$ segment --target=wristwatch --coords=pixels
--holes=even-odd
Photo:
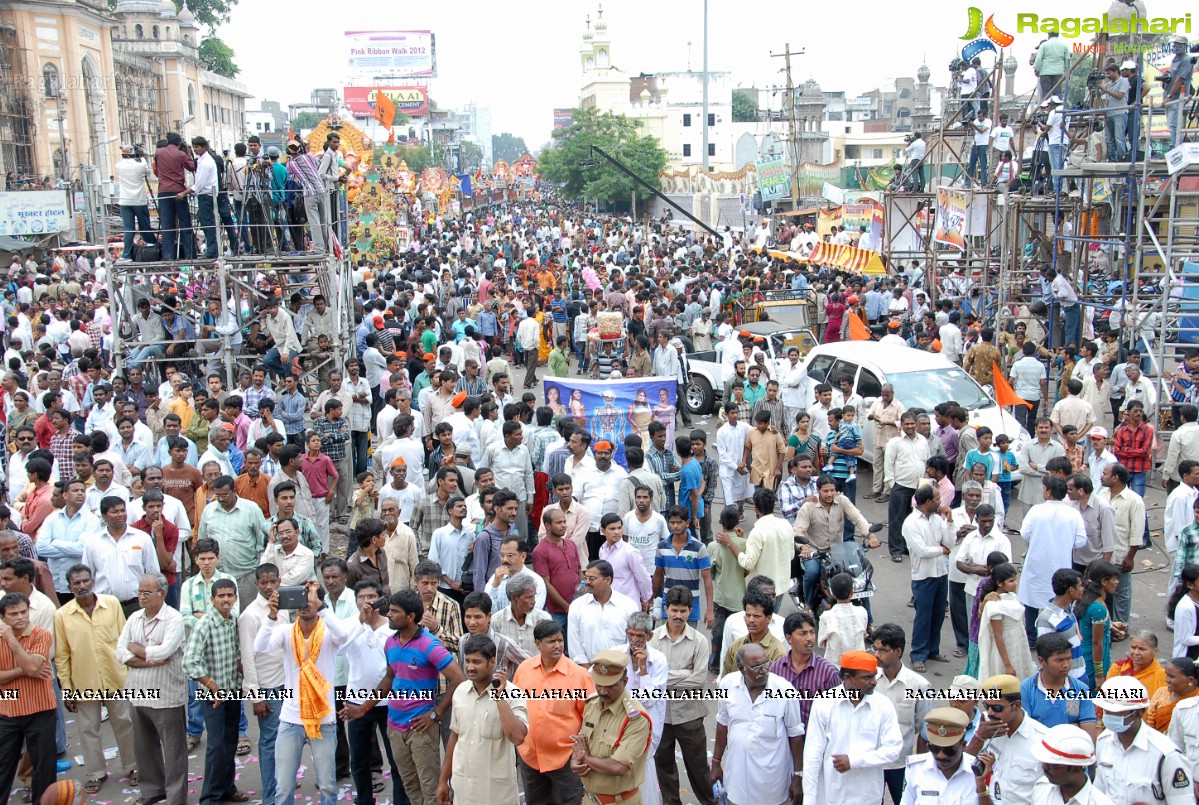
[[[435,723],[439,722],[440,715],[435,709],[430,712],[429,717],[431,721]]]
[[[793,771],[793,778],[798,778],[802,779],[804,774],[803,769]]]

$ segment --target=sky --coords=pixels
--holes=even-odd
[[[350,6],[295,0],[285,6],[265,0],[239,0],[230,21],[217,34],[234,49],[242,80],[254,96],[287,104],[307,101],[312,87],[344,86],[346,70],[345,30],[431,30],[436,37],[438,77],[430,81],[430,94],[441,108],[460,108],[470,102],[490,108],[493,134],[510,130],[535,150],[550,140],[553,108],[577,106],[581,81],[579,49],[586,16],[596,19],[597,4],[533,0],[433,2],[392,6],[367,2]],[[824,90],[843,90],[853,97],[914,72],[926,59],[935,85],[948,84],[948,63],[961,51],[971,0],[945,0],[932,4],[861,0],[850,6],[760,0],[756,3],[709,0],[709,70],[733,72],[734,86],[785,86],[783,59],[770,57],[788,45],[805,53],[791,59],[796,84],[813,77]],[[603,4],[614,65],[630,75],[687,69],[689,47],[691,70],[702,69],[703,0],[607,0]],[[981,10],[1009,33],[1015,34],[1017,12],[1072,17],[1101,17],[1109,5],[1103,0],[1027,0],[1002,6],[993,0]],[[1028,59],[1042,35],[1021,32],[1010,49],[1017,59],[1016,90],[1030,89],[1034,79]],[[1195,6],[1182,0],[1149,0],[1148,15],[1180,17]],[[1199,13],[1195,13],[1190,37],[1199,41]]]

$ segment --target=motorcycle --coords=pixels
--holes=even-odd
[[[820,615],[838,602],[831,590],[831,579],[842,572],[848,574],[853,579],[853,592],[851,600],[855,605],[862,606],[866,600],[874,596],[876,588],[873,579],[874,568],[866,555],[867,549],[856,539],[833,543],[827,551],[814,551],[807,536],[796,535],[795,539],[796,555],[792,562],[792,582],[790,594],[798,610],[809,610],[803,592],[804,558],[814,558],[821,564],[815,605],[811,612],[819,620]],[[879,523],[871,526],[868,533],[872,535],[881,531],[884,526]]]

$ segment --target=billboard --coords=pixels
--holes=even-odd
[[[775,158],[767,160],[757,160],[756,165],[757,179],[762,202],[767,202],[776,200],[790,195],[790,177],[782,158]]]
[[[553,111],[553,131],[569,128],[573,123],[573,108],[555,108]]]
[[[428,115],[428,101],[427,88],[418,86],[347,86],[343,87],[344,105],[357,117],[373,117],[377,92],[381,90],[396,105],[397,109],[410,117],[424,117]]]
[[[394,31],[345,31],[345,49],[349,75],[354,77],[377,78],[381,77],[400,78],[436,78],[435,36],[429,31]]]
[[[624,452],[625,436],[636,434],[641,437],[644,446],[650,445],[649,425],[657,420],[667,427],[667,445],[673,445],[677,399],[677,383],[674,378],[658,377],[630,379],[594,380],[577,378],[547,377],[543,381],[546,404],[557,414],[564,414],[592,434],[595,441],[606,440],[614,445],[613,461],[627,468]]]
[[[71,214],[66,190],[44,191],[0,192],[0,236],[37,236],[67,231],[71,229]]]

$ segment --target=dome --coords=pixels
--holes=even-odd
[[[118,15],[125,14],[148,14],[153,15],[159,11],[159,0],[118,0],[113,12]]]
[[[607,24],[603,18],[603,12],[602,5],[598,7],[597,16],[597,20],[595,24],[595,28],[596,32],[603,32],[607,30]]]
[[[814,79],[810,78],[799,87],[802,96],[813,99],[820,100],[822,96],[822,88]]]
[[[177,15],[177,9],[173,1],[174,0],[161,0],[158,6],[159,16],[165,18],[175,18]]]
[[[183,27],[198,28],[199,26],[193,13],[185,6],[179,13],[178,17],[180,22]]]
[[[918,69],[917,74],[917,78],[920,83],[927,83],[931,75],[931,72],[927,64],[922,64]]]
[[[1018,63],[1016,59],[1013,55],[1009,54],[1005,59],[1003,63],[1004,72],[1008,74],[1013,74],[1017,71]]]

